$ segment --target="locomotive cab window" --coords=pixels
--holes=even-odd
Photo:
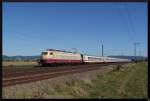
[[[47,55],[49,53],[45,52],[42,52],[43,55]]]

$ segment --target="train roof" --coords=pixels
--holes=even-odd
[[[128,60],[130,59],[118,58],[111,57],[105,56],[101,56],[89,55],[85,55],[83,56],[94,57],[99,58],[112,59],[119,59]]]
[[[47,49],[47,51],[54,51],[63,52],[72,53],[74,52],[64,50],[60,50],[52,49]]]
[[[102,56],[98,56],[92,55],[85,55],[83,56],[92,57],[103,58]]]

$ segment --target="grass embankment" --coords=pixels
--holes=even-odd
[[[16,67],[21,66],[19,67],[23,66],[21,67],[26,66],[32,66],[37,65],[39,64],[35,61],[3,61],[2,63],[3,67]]]
[[[139,63],[135,64],[133,63],[125,65],[118,71],[117,70],[111,71],[106,74],[102,75],[100,73],[94,77],[94,79],[90,76],[89,75],[87,79],[86,76],[83,80],[83,77],[86,75],[80,76],[77,80],[76,78],[77,76],[70,78],[68,81],[64,82],[65,80],[59,80],[58,79],[59,83],[51,85],[50,83],[55,83],[57,80],[52,81],[45,83],[41,81],[41,84],[38,86],[33,85],[32,87],[26,86],[25,85],[19,88],[8,88],[8,90],[4,92],[4,98],[12,98],[10,97],[19,98],[147,98],[147,72],[148,65],[147,67],[147,62],[141,62],[143,63]],[[8,93],[9,91],[13,91],[12,94]],[[78,79],[81,78],[82,78],[82,79]]]
[[[120,69],[119,71],[115,70],[116,71],[112,71],[105,75],[98,75],[96,79],[91,81],[93,82],[91,84],[85,83],[86,82],[80,80],[70,83],[69,86],[65,87],[56,87],[56,92],[54,92],[58,95],[60,94],[70,95],[74,97],[89,98],[147,98],[147,76],[147,63],[143,63],[145,62],[126,66],[125,67]]]
[[[90,92],[91,93],[87,96],[96,98],[94,97],[115,98],[146,98],[147,96],[147,77],[147,63],[146,63],[142,62],[144,63],[139,63],[134,65],[123,68],[119,71],[110,72],[108,75],[102,76],[98,76],[98,78],[94,81],[94,85],[92,89],[89,89]]]

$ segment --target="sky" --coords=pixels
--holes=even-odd
[[[139,2],[131,3],[133,2],[127,3],[121,3],[117,2],[111,3],[106,2],[106,3],[99,2],[99,3],[65,3],[33,3],[3,3],[3,54],[8,56],[23,55],[23,56],[38,55],[43,51],[47,49],[55,49],[62,50],[75,51],[71,48],[76,48],[78,52],[85,54],[92,55],[101,56],[101,46],[103,43],[104,49],[104,56],[113,55],[134,55],[134,43],[136,42],[140,43],[137,46],[137,55],[143,56],[147,56],[147,47],[148,37],[147,26],[148,26],[147,22],[148,17],[147,10],[147,3],[137,3]]]

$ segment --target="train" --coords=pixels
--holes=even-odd
[[[86,55],[79,53],[66,51],[64,50],[48,49],[44,51],[43,51],[40,56],[40,59],[38,61],[39,64],[44,66],[58,64],[79,64],[94,63],[111,63],[126,62],[131,62],[131,60],[129,59],[114,58],[110,57],[102,57],[98,56]]]

